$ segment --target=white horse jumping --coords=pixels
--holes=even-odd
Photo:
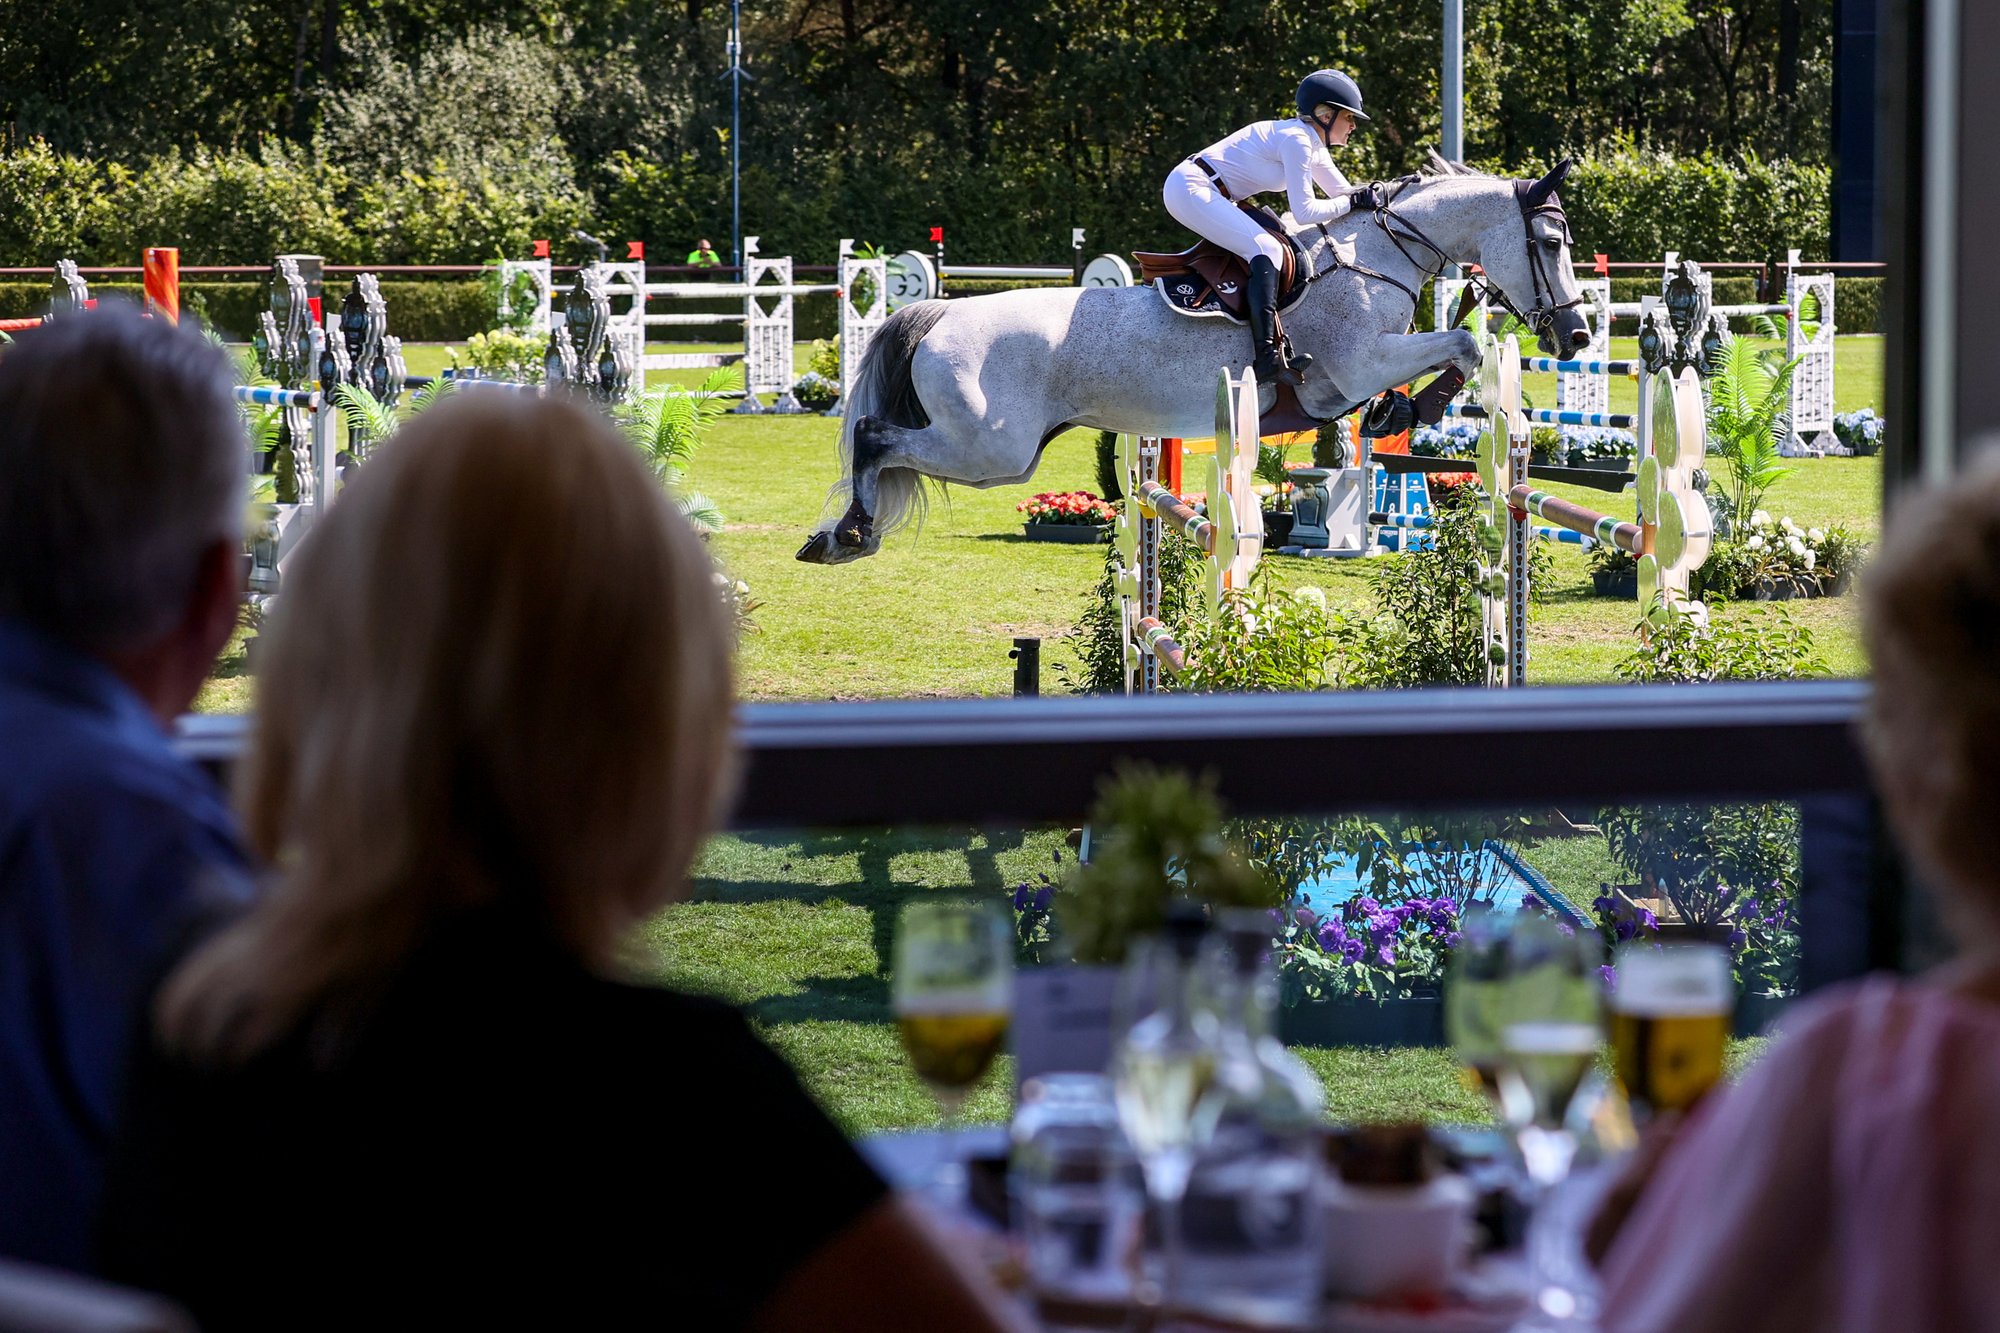
[[[797,554],[807,563],[842,563],[870,554],[919,507],[921,477],[983,488],[1029,481],[1049,440],[1074,425],[1149,436],[1202,437],[1213,423],[1215,371],[1247,366],[1252,348],[1240,325],[1176,313],[1154,289],[1135,287],[1019,290],[951,301],[922,301],[897,310],[871,341],[848,394],[839,447],[842,471],[833,495],[849,500],[844,512],[816,530]],[[1389,389],[1436,370],[1474,376],[1480,363],[1476,341],[1468,330],[1409,333],[1419,289],[1447,263],[1480,266],[1491,297],[1529,323],[1546,355],[1570,355],[1590,340],[1572,267],[1568,226],[1555,192],[1570,164],[1533,183],[1489,176],[1434,157],[1430,171],[1379,187],[1377,202],[1323,226],[1290,229],[1313,276],[1283,315],[1293,346],[1314,356],[1289,424],[1278,413],[1274,386],[1260,391],[1267,433],[1335,419]]]

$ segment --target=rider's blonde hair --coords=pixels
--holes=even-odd
[[[731,632],[705,549],[633,450],[597,410],[560,401],[468,392],[420,417],[371,457],[302,550],[264,644],[255,728],[238,795],[248,842],[274,875],[257,907],[191,957],[164,989],[159,1022],[169,1044],[200,1058],[241,1059],[300,1029],[334,1050],[407,957],[442,919],[470,908],[502,905],[590,965],[608,970],[630,928],[682,892],[688,867],[718,811],[730,766]]]

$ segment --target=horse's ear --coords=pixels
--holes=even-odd
[[[1573,165],[1573,159],[1565,158],[1554,167],[1549,173],[1529,187],[1527,201],[1530,208],[1538,207],[1554,194],[1565,178]]]

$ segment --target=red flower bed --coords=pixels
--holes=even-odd
[[[1080,526],[1105,524],[1114,520],[1118,512],[1117,506],[1086,491],[1041,493],[1017,505],[1017,511],[1023,513],[1027,523]]]

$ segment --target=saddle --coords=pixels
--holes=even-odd
[[[1180,313],[1199,316],[1221,316],[1239,324],[1247,322],[1248,313],[1245,292],[1249,265],[1238,256],[1205,238],[1185,251],[1174,253],[1133,252],[1143,282],[1154,285],[1171,308]],[[1279,275],[1278,313],[1288,311],[1303,296],[1309,271],[1305,253],[1285,229],[1276,214],[1266,207],[1239,202],[1237,206],[1283,243],[1284,255]]]

